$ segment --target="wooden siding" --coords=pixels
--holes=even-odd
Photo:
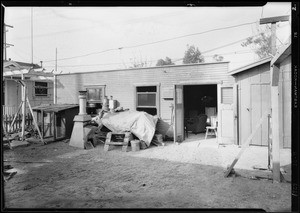
[[[6,80],[5,85],[5,105],[18,108],[21,102],[21,88],[20,84],[13,80]],[[52,82],[48,82],[48,87],[49,87],[47,96],[35,96],[34,89],[34,81],[26,81],[27,89],[27,93],[30,103],[32,107],[37,106],[43,104],[53,104],[53,84]]]
[[[281,143],[281,148],[291,148],[291,56],[288,56],[280,65],[279,82],[278,87],[279,85],[279,89],[280,97],[279,106],[281,109],[280,115],[280,119],[282,124],[281,129],[282,129],[282,133],[280,141],[283,141],[282,145]]]
[[[247,138],[251,133],[257,122],[261,117],[266,110],[270,108],[271,103],[270,96],[270,87],[269,89],[270,81],[270,62],[268,62],[244,71],[235,75],[236,81],[238,84],[238,107],[239,139],[240,146]],[[251,144],[260,145],[267,145],[267,121],[264,121],[260,130],[253,138]]]
[[[57,103],[70,103],[78,104],[78,91],[83,89],[87,85],[106,85],[105,92],[107,96],[113,96],[123,108],[135,109],[135,85],[141,84],[150,85],[159,83],[160,94],[166,89],[173,89],[173,85],[185,81],[203,81],[207,80],[212,81],[222,81],[231,84],[234,82],[234,78],[228,74],[228,62],[217,63],[206,63],[194,65],[171,66],[150,68],[104,71],[85,73],[78,73],[57,75]],[[159,97],[160,103],[160,117],[170,123],[171,115],[171,110],[170,106],[173,102],[173,100],[166,100],[161,96]]]

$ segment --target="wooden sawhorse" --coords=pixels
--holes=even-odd
[[[122,152],[126,152],[127,150],[128,144],[131,136],[131,132],[126,132],[122,134],[123,133],[116,133],[110,132],[108,133],[107,134],[106,139],[104,147],[104,152],[109,151],[109,146],[112,145],[122,145]],[[123,141],[112,141],[112,137],[115,140],[117,140],[121,138],[122,137],[123,137]]]

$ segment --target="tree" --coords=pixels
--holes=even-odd
[[[223,61],[224,57],[220,55],[216,54],[213,56],[213,59],[216,61]]]
[[[161,59],[158,60],[156,66],[162,66],[171,65],[175,65],[175,63],[173,63],[171,59],[168,57],[166,57],[165,60]]]
[[[258,36],[254,36],[247,38],[246,42],[243,42],[241,45],[244,47],[250,46],[259,57],[261,59],[267,57],[271,55],[271,48],[272,50],[271,43],[271,34],[269,29],[266,29],[264,33],[261,29],[262,28],[257,28],[258,33],[259,32]]]
[[[188,44],[187,46],[187,50],[185,52],[183,60],[183,64],[187,64],[198,63],[204,62],[204,58],[201,54],[201,53],[198,48],[197,48],[193,45],[189,46]]]
[[[130,59],[131,63],[132,64],[128,67],[131,68],[136,68],[149,67],[151,66],[151,62],[146,59],[141,59],[143,58],[137,59],[135,56],[132,60],[132,58]]]

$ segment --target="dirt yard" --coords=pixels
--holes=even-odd
[[[291,183],[274,183],[268,179],[254,180],[250,178],[255,175],[270,176],[269,172],[250,169],[248,155],[254,159],[258,158],[252,152],[245,155],[235,170],[237,174],[227,178],[223,176],[227,164],[231,162],[239,148],[221,147],[190,142],[179,145],[168,142],[162,147],[155,146],[134,153],[129,148],[127,153],[121,152],[121,147],[117,147],[107,152],[103,152],[103,144],[93,149],[83,150],[70,146],[64,140],[46,145],[38,144],[32,144],[26,147],[18,147],[13,150],[4,150],[4,164],[13,166],[17,174],[12,178],[4,183],[4,193],[5,207],[10,208],[98,208],[224,208],[238,208],[263,209],[267,211],[290,211],[291,205]],[[265,159],[260,165],[265,164]],[[224,154],[231,150],[230,154]]]

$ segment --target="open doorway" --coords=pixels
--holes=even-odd
[[[212,119],[217,117],[218,108],[217,103],[218,103],[217,94],[217,84],[211,84],[207,85],[183,85],[184,109],[184,117],[185,139],[186,141],[193,140],[200,140],[205,138],[206,126],[212,125]]]

